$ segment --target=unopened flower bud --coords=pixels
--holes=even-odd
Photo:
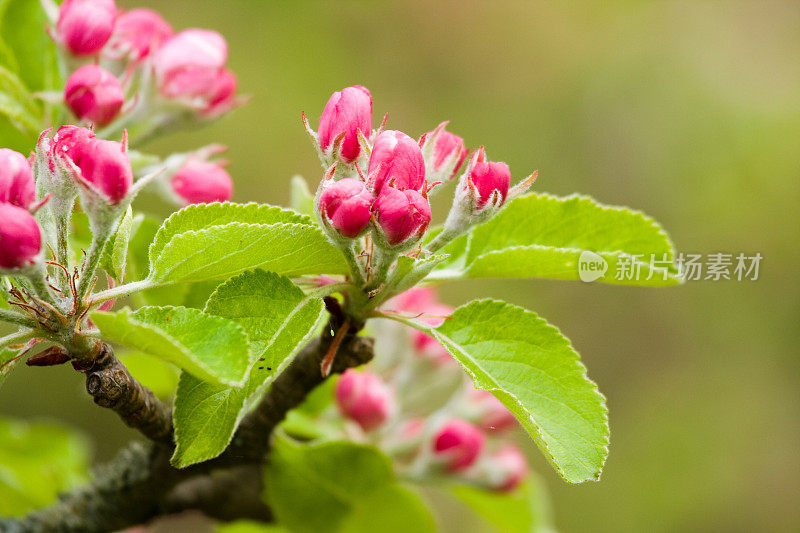
[[[528,471],[528,464],[524,454],[515,446],[509,445],[490,455],[486,462],[486,466],[490,469],[490,476],[496,489],[502,491],[510,491],[517,487],[527,475]]]
[[[318,135],[320,146],[323,152],[330,158],[334,142],[340,135],[344,134],[339,154],[342,160],[349,163],[355,160],[360,152],[358,133],[359,129],[365,137],[369,137],[371,130],[372,106],[372,98],[368,89],[360,85],[356,85],[333,93],[326,105],[319,120]]]
[[[98,126],[104,126],[111,122],[119,113],[124,101],[124,93],[121,85],[114,75],[100,67],[95,65],[85,65],[74,72],[67,80],[64,93],[65,101],[67,105],[79,119],[89,121]]]
[[[173,31],[169,23],[158,13],[145,7],[124,12],[117,17],[109,43],[108,48],[117,55],[129,57],[135,61],[139,61],[147,57],[160,47],[162,43],[172,36]]]
[[[91,130],[72,125],[67,125],[59,128],[52,140],[51,149],[51,155],[58,159],[65,158],[70,160],[77,166],[79,165],[81,156],[84,151],[86,146],[95,136]]]
[[[159,89],[162,95],[168,98],[187,100],[199,100],[207,104],[217,91],[218,78],[223,71],[227,60],[228,50],[226,40],[218,33],[210,30],[196,29],[187,29],[172,36],[156,52],[154,63]]]
[[[426,170],[429,181],[435,179],[447,181],[454,177],[468,155],[468,151],[462,138],[444,129],[447,123],[443,123],[434,130],[425,134],[422,139],[422,149],[426,162]]]
[[[117,12],[114,0],[66,0],[60,5],[59,16],[56,27],[59,42],[72,53],[79,56],[95,54],[103,48],[111,36],[113,30]]]
[[[366,188],[363,182],[353,178],[345,178],[330,185],[321,193],[318,207],[323,220],[335,229],[343,236],[349,238],[354,238],[361,234],[370,222],[371,214],[371,209],[375,200],[373,196]]]
[[[120,142],[97,139],[95,138],[84,144],[79,157],[79,166],[82,178],[89,183],[106,197],[112,205],[118,204],[126,195],[133,182],[133,176],[130,161]]]
[[[393,246],[420,239],[427,229],[431,219],[431,211],[429,201],[421,194],[414,189],[400,190],[391,187],[383,187],[373,207],[375,213],[377,224],[388,243]]]
[[[489,201],[497,202],[496,207],[501,207],[507,198],[511,177],[509,168],[505,163],[499,162],[477,162],[471,169],[468,178],[468,182],[467,186],[473,185],[477,191],[478,198],[477,203],[477,208],[483,208]]]
[[[485,442],[485,437],[481,430],[466,421],[456,419],[447,423],[434,435],[433,446],[434,453],[443,460],[447,468],[452,471],[462,470],[471,466],[476,460],[484,448]]]
[[[9,269],[22,267],[34,262],[41,249],[41,234],[40,229],[35,219],[27,210],[9,203],[0,203],[0,254],[0,267]]]
[[[190,160],[178,170],[171,180],[171,188],[184,203],[189,204],[219,202],[231,200],[233,186],[231,178],[227,171],[217,163],[199,160]]]
[[[349,369],[342,374],[337,383],[335,395],[338,407],[345,416],[356,422],[366,431],[375,429],[384,423],[390,416],[394,400],[390,389],[377,375],[366,372],[359,372]]]
[[[35,201],[35,185],[31,167],[27,159],[22,154],[3,147],[0,151],[0,203],[9,203],[27,210]]]
[[[499,431],[507,429],[514,426],[516,422],[516,418],[491,392],[480,389],[472,389],[469,394],[470,407],[475,411],[476,418],[483,429],[491,431]]]
[[[207,102],[201,111],[205,116],[218,116],[232,109],[237,103],[236,95],[237,85],[237,80],[234,74],[228,69],[223,69],[219,74],[209,91]]]
[[[377,196],[387,184],[399,190],[414,190],[420,192],[425,185],[425,165],[419,143],[404,133],[394,130],[387,130],[377,136],[373,145],[368,168],[369,178],[372,190]]]

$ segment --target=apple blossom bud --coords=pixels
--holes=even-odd
[[[330,185],[321,193],[318,207],[323,220],[335,229],[343,236],[349,238],[354,238],[361,234],[370,222],[371,214],[371,209],[375,200],[373,196],[366,188],[363,182],[353,178],[345,178]]]
[[[187,204],[223,202],[231,199],[233,186],[231,178],[227,171],[217,163],[199,160],[190,160],[178,170],[171,180],[172,190]]]
[[[487,459],[487,466],[492,470],[490,474],[492,478],[496,479],[496,488],[501,491],[510,491],[517,487],[523,479],[527,476],[528,470],[528,464],[525,456],[516,446],[508,445],[494,453]]]
[[[3,147],[0,151],[0,203],[9,203],[27,210],[35,201],[35,185],[31,167],[27,159],[22,154]]]
[[[444,181],[450,180],[454,177],[468,155],[468,151],[462,138],[444,129],[446,123],[442,123],[437,129],[425,134],[421,141],[423,145],[422,149],[426,160],[426,170],[431,178],[435,178]]]
[[[97,53],[105,46],[112,33],[117,12],[114,0],[65,0],[60,7],[58,20],[56,26],[58,38],[62,45],[75,55],[91,55]]]
[[[335,394],[338,407],[345,416],[358,423],[366,432],[377,428],[387,420],[393,407],[393,397],[391,391],[377,375],[367,372],[359,372],[349,369],[342,374],[337,383]]]
[[[89,121],[98,126],[104,126],[111,122],[118,114],[124,102],[124,93],[121,85],[114,75],[100,67],[95,65],[85,65],[74,72],[67,80],[64,93],[65,101],[67,105],[79,119]]]
[[[219,33],[210,30],[196,29],[187,29],[176,34],[170,38],[157,50],[154,60],[155,71],[160,92],[164,97],[188,100],[197,99],[209,101],[217,87],[218,79],[226,64],[228,52],[227,43]]]
[[[107,197],[112,206],[118,204],[126,195],[133,182],[133,176],[130,161],[120,142],[97,139],[90,140],[84,144],[79,155],[79,166],[82,178]]]
[[[214,81],[208,93],[208,102],[201,111],[206,115],[217,116],[222,114],[233,108],[236,104],[236,100],[235,96],[237,88],[237,80],[234,74],[228,69],[223,69]]]
[[[126,56],[136,61],[142,60],[159,48],[162,43],[172,36],[173,30],[169,23],[157,12],[146,8],[139,8],[124,12],[117,17],[113,32],[109,41],[108,49],[122,56]]]
[[[360,85],[356,85],[333,93],[326,105],[319,120],[318,135],[321,150],[330,157],[333,143],[340,135],[344,133],[339,155],[345,162],[352,162],[358,157],[360,150],[358,131],[360,130],[364,136],[369,137],[371,130],[372,106],[372,98],[368,89]]]
[[[454,471],[466,469],[474,463],[484,448],[485,437],[481,430],[466,421],[455,419],[446,424],[434,434],[433,447],[434,453],[445,461],[445,465],[449,470]]]
[[[51,155],[59,159],[63,157],[72,161],[75,165],[79,165],[81,155],[84,151],[85,147],[95,136],[91,130],[72,125],[67,125],[59,128],[56,134],[53,138],[51,146]]]
[[[387,186],[382,189],[373,207],[378,225],[388,243],[392,246],[420,239],[427,229],[431,219],[431,211],[429,201],[421,194],[414,189],[400,190]]]
[[[373,145],[368,168],[369,179],[371,184],[371,189],[377,196],[387,183],[399,190],[409,190],[421,191],[425,184],[425,165],[419,143],[404,133],[394,130],[387,130],[378,135]]]
[[[468,181],[476,188],[478,195],[478,209],[484,206],[495,196],[499,201],[498,207],[504,203],[508,194],[511,179],[509,167],[505,163],[499,162],[482,162],[476,162],[469,172]]]
[[[41,248],[41,234],[40,229],[35,219],[27,210],[9,203],[0,203],[0,254],[0,267],[9,269],[22,267],[33,263]]]
[[[476,412],[476,417],[481,427],[486,430],[501,431],[514,426],[516,422],[516,418],[491,392],[480,389],[472,389],[469,394],[469,399],[472,407]]]

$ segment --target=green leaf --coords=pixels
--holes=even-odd
[[[672,243],[663,229],[652,219],[637,211],[600,204],[588,197],[576,195],[561,198],[545,194],[531,194],[512,201],[496,216],[470,233],[462,265],[454,264],[447,270],[433,274],[433,278],[472,277],[541,277],[576,280],[580,278],[581,254],[592,252],[583,256],[587,260],[605,262],[607,269],[599,281],[610,283],[660,286],[680,283],[677,269],[673,263],[675,254]],[[625,269],[638,270],[638,276],[627,276]]]
[[[219,203],[191,205],[172,215],[160,229],[150,249],[151,279],[163,283],[227,278],[248,269],[259,268],[287,275],[334,273],[345,273],[347,269],[343,256],[327,239],[315,223],[309,218],[294,212],[267,205]]]
[[[0,55],[0,64],[17,74],[30,91],[37,91],[61,89],[55,46],[45,31],[45,25],[50,23],[46,16],[39,0],[1,0],[0,5],[0,33],[3,43]]]
[[[284,438],[278,438],[275,442],[270,461],[266,469],[265,484],[268,502],[281,524],[296,532],[341,531],[368,533],[372,531],[423,532],[435,530],[431,516],[415,495],[397,483],[390,460],[374,447],[339,441],[310,445],[297,445]]]
[[[0,385],[4,381],[5,377],[9,374],[18,361],[16,358],[19,352],[20,351],[16,349],[4,348],[0,348]]]
[[[160,398],[165,400],[170,398],[176,391],[179,379],[179,371],[172,365],[165,362],[161,359],[141,352],[124,352],[117,355],[135,379],[147,387]]]
[[[69,490],[85,482],[88,478],[88,464],[89,456],[87,442],[78,434],[56,425],[40,423],[23,423],[0,417],[0,516],[20,516],[34,509],[41,508],[54,502],[59,492]]]
[[[596,386],[586,375],[586,370],[570,343],[557,329],[530,311],[500,301],[483,300],[472,302],[459,308],[441,326],[434,328],[418,322],[406,322],[434,336],[462,366],[478,388],[490,391],[515,415],[562,477],[572,483],[598,479],[607,454],[609,432],[606,405]]]
[[[168,243],[177,236],[188,231],[197,231],[217,226],[221,226],[234,222],[249,224],[261,224],[268,225],[280,223],[298,223],[313,226],[314,222],[309,218],[292,211],[275,206],[251,203],[247,204],[226,203],[196,204],[190,205],[174,213],[164,221],[150,247],[149,255],[151,264],[156,261]]]
[[[132,210],[129,206],[117,229],[113,242],[111,264],[115,278],[118,280],[124,279],[126,269],[127,253],[131,234],[133,219]]]
[[[106,339],[172,363],[199,378],[223,385],[242,387],[245,381],[251,361],[248,340],[243,328],[231,320],[206,314],[198,310],[181,307],[144,307],[132,312],[126,308],[114,313],[96,311],[91,315],[91,319]]]
[[[239,421],[246,409],[246,401],[262,390],[284,369],[315,331],[324,314],[324,306],[321,299],[308,297],[287,278],[262,271],[250,271],[233,278],[219,286],[206,304],[205,313],[233,320],[243,327],[249,338],[251,348],[257,359],[252,365],[249,376],[243,388],[233,389],[217,384],[201,381],[189,374],[184,374],[181,378],[175,402],[174,419],[177,448],[171,460],[174,466],[183,467],[215,457],[227,447]]]
[[[216,533],[289,533],[289,530],[279,525],[245,520],[239,520],[237,521],[225,524],[218,524],[216,528]]]
[[[290,204],[293,210],[305,215],[314,216],[314,195],[310,190],[307,183],[301,175],[296,175],[291,178],[291,195]]]
[[[455,497],[466,505],[498,533],[542,533],[553,531],[550,519],[549,503],[543,493],[544,489],[537,480],[530,480],[517,488],[511,493],[491,491],[467,485],[455,485],[449,490]]]

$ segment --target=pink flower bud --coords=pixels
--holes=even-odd
[[[393,130],[388,130],[381,133],[374,141],[368,167],[372,190],[375,194],[379,194],[387,183],[399,190],[413,190],[421,192],[425,182],[425,164],[418,142],[402,132]]]
[[[76,55],[91,55],[100,51],[108,41],[113,31],[117,11],[114,0],[66,0],[60,5],[59,16],[56,27],[59,41],[71,52]]]
[[[492,162],[480,161],[475,163],[470,172],[468,180],[476,189],[479,197],[478,202],[478,208],[485,206],[496,194],[499,201],[498,206],[503,204],[508,194],[510,183],[510,172],[509,168],[505,163],[499,162]]]
[[[378,225],[390,245],[402,244],[410,239],[419,239],[424,234],[431,220],[431,211],[429,201],[421,194],[415,190],[399,190],[392,187],[383,187],[373,207]]]
[[[35,201],[35,185],[31,167],[27,159],[22,154],[3,147],[0,151],[0,203],[9,203],[27,210]]]
[[[326,221],[342,235],[348,238],[355,238],[368,226],[371,216],[371,208],[375,200],[373,196],[366,188],[363,182],[353,178],[346,178],[334,183],[324,190],[320,196],[319,207],[322,218]]]
[[[360,146],[357,132],[360,130],[364,136],[369,137],[371,132],[372,98],[368,89],[359,85],[355,85],[334,93],[327,102],[319,121],[318,134],[320,145],[323,151],[327,153],[338,136],[345,133],[339,154],[344,161],[351,162],[357,158],[360,152]]]
[[[128,156],[123,150],[123,144],[118,142],[98,139],[91,139],[83,145],[79,155],[79,166],[83,179],[90,183],[108,198],[111,204],[116,205],[124,198],[133,182],[133,178],[131,166]]]
[[[488,430],[500,431],[513,427],[516,423],[516,419],[512,413],[490,392],[482,389],[472,389],[469,394],[469,398],[473,408],[477,411],[477,416],[480,425],[483,429]]]
[[[98,126],[104,126],[111,122],[118,114],[124,102],[124,95],[122,87],[116,77],[109,72],[96,65],[86,65],[75,71],[68,79],[65,87],[64,96],[67,105],[79,119],[91,121]]]
[[[512,445],[509,445],[492,454],[487,462],[489,467],[493,470],[492,477],[498,479],[496,489],[503,491],[510,491],[517,487],[523,479],[527,476],[528,470],[528,464],[525,456],[518,448]]]
[[[51,155],[61,158],[62,157],[69,159],[76,165],[80,165],[80,157],[89,141],[94,139],[95,135],[91,130],[72,125],[67,125],[59,128],[52,140],[51,149]]]
[[[187,29],[172,36],[157,50],[154,61],[160,93],[167,98],[188,99],[201,99],[208,103],[218,90],[218,79],[226,64],[228,52],[226,40],[218,33],[210,30],[194,29]]]
[[[446,467],[452,471],[456,471],[466,469],[474,463],[484,448],[485,436],[478,428],[465,421],[456,419],[447,423],[434,435],[433,448],[435,454],[445,460]]]
[[[219,74],[215,80],[208,94],[208,102],[202,112],[208,115],[218,116],[233,108],[236,104],[235,94],[237,89],[237,80],[234,74],[228,69],[224,69]]]
[[[391,308],[398,311],[405,311],[411,313],[423,313],[429,308],[438,305],[436,298],[436,294],[434,289],[430,287],[415,287],[394,297],[390,302]]]
[[[430,168],[437,174],[447,171],[447,175],[440,176],[440,179],[450,180],[454,177],[468,154],[468,151],[462,138],[450,132],[446,131],[442,125],[440,130],[436,134],[436,130],[426,133],[423,139],[423,143],[428,138],[433,139],[434,144],[432,150],[430,163]]]
[[[391,391],[376,374],[365,372],[359,372],[349,369],[342,374],[337,383],[335,394],[338,407],[345,416],[358,423],[366,432],[378,427],[388,419],[393,406],[393,397]]]
[[[158,49],[162,43],[172,36],[173,31],[169,23],[158,13],[150,9],[140,8],[124,12],[117,17],[113,32],[109,42],[109,48],[117,54],[127,56],[136,61],[142,60]]]
[[[34,262],[41,248],[41,235],[39,227],[35,219],[27,210],[9,203],[0,203],[0,254],[0,267],[8,269],[22,267]]]
[[[200,160],[193,160],[186,163],[171,179],[171,185],[174,192],[187,204],[222,202],[231,199],[233,186],[231,178],[227,171],[218,164]]]

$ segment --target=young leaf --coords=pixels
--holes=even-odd
[[[0,115],[4,116],[19,130],[30,135],[35,135],[41,127],[41,113],[32,97],[17,76],[0,65]]]
[[[420,533],[435,530],[431,515],[415,495],[397,483],[390,460],[375,448],[343,441],[328,442],[314,445],[297,445],[284,438],[278,438],[275,442],[265,476],[266,497],[280,523],[297,532],[415,531]]]
[[[307,183],[301,175],[296,175],[291,178],[291,195],[290,204],[293,210],[305,215],[313,216],[314,212],[314,195],[310,190]]]
[[[19,75],[22,81],[30,91],[40,91],[60,88],[60,81],[55,46],[45,29],[45,25],[49,23],[39,0],[0,0],[0,35],[4,44],[0,64]]]
[[[127,253],[132,229],[133,217],[131,207],[129,206],[116,231],[114,238],[111,259],[112,272],[114,276],[118,281],[123,281],[126,269]]]
[[[580,280],[581,255],[589,252],[588,257],[600,263],[605,262],[607,270],[596,280],[611,283],[657,286],[679,284],[678,272],[673,264],[674,254],[673,245],[664,230],[652,219],[637,211],[600,204],[588,197],[576,195],[561,198],[545,194],[531,194],[512,201],[496,216],[470,233],[462,266],[453,265],[447,270],[434,273],[432,277],[448,278],[457,277],[541,277]],[[622,268],[638,271],[638,275],[615,275]]]
[[[251,363],[248,339],[242,327],[231,320],[206,314],[199,310],[180,307],[144,307],[132,312],[126,308],[114,313],[96,311],[91,315],[91,319],[106,339],[152,356],[156,356],[174,364],[198,378],[223,385],[239,387],[243,386]]]
[[[87,443],[80,435],[59,426],[48,424],[30,424],[0,418],[0,516],[20,516],[34,509],[41,508],[54,502],[59,492],[69,490],[85,482],[88,478],[88,468],[89,456]]]
[[[270,383],[285,367],[313,333],[323,316],[324,307],[321,298],[309,298],[287,278],[262,271],[250,271],[233,278],[219,286],[206,304],[205,313],[232,319],[243,327],[250,341],[251,348],[257,359],[252,365],[249,376],[243,388],[233,389],[217,384],[201,381],[189,374],[182,374],[175,402],[174,419],[177,448],[172,458],[173,465],[183,467],[215,457],[227,447],[245,408],[245,401]]]
[[[1,385],[5,378],[19,361],[15,359],[19,353],[18,349],[4,348],[0,348],[0,383]]]
[[[147,387],[160,399],[167,400],[174,394],[177,388],[180,374],[175,367],[159,358],[140,352],[123,352],[116,354],[134,378]]]
[[[196,281],[226,278],[248,269],[261,268],[286,275],[319,274],[341,274],[347,271],[343,255],[332,245],[318,228],[304,224],[284,223],[265,225],[234,222],[221,226],[214,226],[197,231],[187,231],[172,238],[151,267],[151,279],[161,283]]]
[[[595,384],[587,378],[585,368],[567,339],[557,329],[530,311],[500,301],[483,300],[472,302],[459,308],[440,326],[435,328],[416,322],[411,325],[434,336],[462,366],[478,388],[490,391],[515,415],[562,477],[572,483],[598,479],[606,457],[609,434],[606,405]]]
[[[268,225],[280,223],[296,223],[314,226],[314,222],[309,218],[292,211],[275,206],[251,203],[247,204],[226,203],[196,204],[190,205],[174,213],[164,221],[150,247],[149,255],[151,263],[155,263],[167,244],[176,236],[189,231],[196,231],[235,222],[250,224],[263,224]]]

